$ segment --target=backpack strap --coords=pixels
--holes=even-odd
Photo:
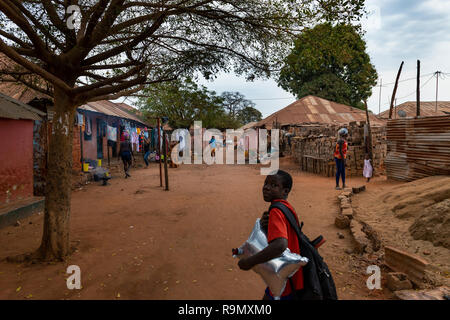
[[[301,242],[301,230],[303,226],[303,222],[302,222],[300,227],[296,220],[293,213],[287,206],[280,202],[274,202],[269,208],[269,213],[274,208],[278,209],[283,213],[293,229],[294,229],[296,233],[298,238],[299,246],[300,248]]]
[[[290,224],[295,231],[297,235],[299,245],[299,249],[301,245],[301,230],[303,226],[303,221],[300,226],[298,224],[295,218],[293,213],[287,206],[280,202],[274,202],[269,208],[269,213],[274,208],[278,209],[283,213]],[[292,278],[288,278],[289,282],[292,292],[295,292],[295,287]]]

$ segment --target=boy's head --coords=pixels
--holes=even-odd
[[[368,160],[370,159],[369,155],[367,152],[365,155],[365,159]]]
[[[263,188],[263,193],[264,201],[268,202],[272,202],[273,200],[280,199],[287,199],[288,195],[291,190],[292,186],[292,178],[290,174],[282,170],[278,170],[276,174],[267,176]]]

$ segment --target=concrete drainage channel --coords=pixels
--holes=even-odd
[[[383,246],[379,235],[372,227],[362,220],[358,219],[356,212],[352,206],[352,195],[365,191],[365,186],[344,189],[338,197],[338,201],[340,210],[335,219],[335,225],[340,229],[349,229],[355,245],[354,252],[362,255],[366,254],[376,256],[376,261],[382,264],[383,267],[394,272],[388,272],[386,276],[386,285],[394,294],[398,299],[407,300],[448,300],[450,296],[450,288],[445,286],[434,288],[429,285],[430,281],[429,276],[429,263],[423,259],[407,252],[402,251],[392,247]]]

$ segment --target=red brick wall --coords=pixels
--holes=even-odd
[[[33,196],[33,120],[19,120],[0,118],[0,203],[5,203],[17,199]]]

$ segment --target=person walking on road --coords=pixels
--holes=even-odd
[[[119,157],[121,157],[124,166],[125,178],[131,177],[129,173],[129,169],[131,168],[132,162],[132,156],[134,161],[135,161],[134,154],[133,156],[132,146],[130,141],[130,137],[128,134],[125,138],[125,141],[120,142],[120,146]]]

